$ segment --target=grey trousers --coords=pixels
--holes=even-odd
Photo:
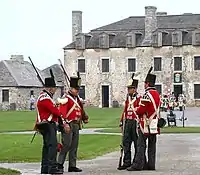
[[[66,156],[69,151],[69,167],[76,167],[77,153],[78,146],[79,140],[79,124],[71,122],[70,125],[71,130],[68,134],[63,131],[61,131],[62,141],[63,146],[60,153],[58,157],[58,163],[62,165],[63,165],[66,159]]]
[[[136,169],[141,170],[146,167],[151,169],[155,169],[156,155],[156,146],[157,136],[154,134],[150,134],[149,136],[145,136],[141,131],[140,129],[138,132],[139,138],[138,136],[137,147],[138,147],[136,155],[135,160],[132,166],[133,167]],[[148,139],[148,160],[147,162],[146,155],[146,142]]]
[[[134,143],[134,147],[135,151],[133,160],[134,162],[137,151],[137,141],[138,137],[137,132],[137,124],[136,120],[131,120],[127,119],[125,122],[123,139],[124,155],[123,161],[124,165],[129,166],[132,164],[131,157],[131,148],[132,142]]]

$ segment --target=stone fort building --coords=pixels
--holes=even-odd
[[[72,11],[72,34],[73,42],[64,47],[64,54],[65,66],[69,74],[71,75],[78,70],[81,73],[83,88],[81,92],[82,97],[88,99],[92,105],[106,107],[112,107],[114,101],[118,101],[121,105],[124,100],[126,92],[126,83],[134,71],[140,81],[138,89],[140,93],[144,92],[143,82],[150,66],[154,67],[153,72],[157,77],[156,87],[161,94],[166,94],[174,91],[175,95],[182,93],[186,95],[188,105],[197,105],[200,101],[200,14],[192,14],[188,13],[179,15],[169,15],[165,12],[157,12],[157,8],[153,6],[147,6],[145,9],[145,16],[131,16],[125,19],[92,30],[88,33],[82,33],[82,11]]]
[[[0,110],[28,110],[30,107],[30,99],[31,95],[35,96],[35,100],[36,100],[38,96],[40,91],[44,88],[42,84],[37,77],[36,73],[33,67],[30,62],[24,60],[24,59],[23,55],[11,55],[10,59],[8,60],[4,60],[0,61]],[[64,79],[62,71],[59,65],[55,64],[43,70],[38,70],[43,80],[43,82],[45,78],[50,76],[50,72],[49,69],[51,68],[54,74],[56,82],[58,89],[54,97],[56,98],[62,96],[62,92],[64,89],[64,85],[63,83]]]

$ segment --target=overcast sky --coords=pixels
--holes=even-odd
[[[179,0],[141,0],[137,1],[133,0],[124,0],[120,1],[114,0],[43,0],[0,0],[0,49],[0,60],[9,59],[11,54],[23,54],[26,61],[28,56],[31,56],[37,67],[44,68],[53,64],[58,63],[57,59],[63,59],[63,47],[71,42],[72,38],[71,19],[71,14],[72,10],[79,10],[83,11],[83,32],[88,32],[92,29],[111,23],[130,16],[144,15],[144,6],[151,5],[158,7],[158,11],[165,11],[169,14],[196,13],[200,13],[200,0],[194,0],[187,1]]]

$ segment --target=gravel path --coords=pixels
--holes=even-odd
[[[123,171],[124,175],[128,174],[149,175],[199,175],[200,169],[200,134],[166,134],[158,136],[157,157],[157,170],[153,172],[154,171],[131,172]],[[67,174],[96,175],[117,175],[123,172],[116,170],[118,163],[119,156],[119,152],[113,152],[95,159],[82,161],[78,161],[78,166],[84,170],[82,173],[69,173],[67,172],[63,174]],[[0,166],[7,168],[14,168],[21,171],[25,175],[35,175],[39,174],[40,170],[40,163],[2,163]]]

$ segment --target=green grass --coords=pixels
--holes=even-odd
[[[0,147],[0,162],[38,162],[42,159],[41,158],[42,138],[41,135],[37,135],[33,143],[31,145],[30,142],[32,135],[22,135],[0,134],[0,138],[1,142]],[[107,153],[117,150],[119,146],[121,138],[120,136],[112,135],[80,135],[80,140],[79,144],[78,157],[79,160],[87,159],[91,159],[104,154]]]
[[[176,134],[183,133],[200,133],[200,127],[183,127],[185,128],[181,127],[166,127],[161,129],[161,134],[164,133],[178,133]],[[120,128],[113,128],[109,129],[99,130],[100,132],[109,133],[118,133],[122,132],[120,130]]]
[[[10,169],[2,168],[0,168],[0,175],[20,175],[21,173],[19,171]]]
[[[36,112],[34,111],[0,111],[0,132],[11,131],[23,131],[32,130],[34,126],[36,117]],[[119,123],[119,119],[121,115],[122,109],[120,108],[101,108],[103,109],[97,108],[86,108],[86,112],[88,113],[89,117],[89,123],[86,125],[84,125],[84,128],[112,128],[116,127]]]

